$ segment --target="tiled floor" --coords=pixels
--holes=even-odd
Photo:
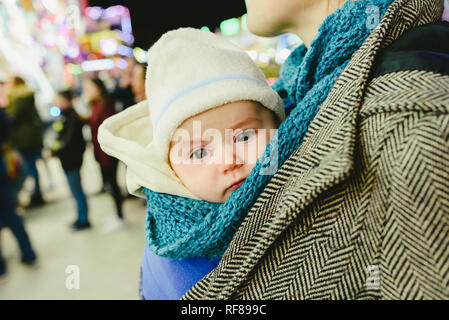
[[[92,149],[85,151],[85,159],[82,169],[83,185],[88,196],[89,218],[93,226],[91,229],[76,232],[72,232],[68,226],[75,218],[75,203],[71,196],[61,168],[58,159],[49,159],[46,167],[42,161],[38,167],[42,177],[42,184],[48,204],[40,208],[23,212],[25,225],[39,258],[38,264],[31,267],[20,264],[20,252],[14,237],[6,227],[1,231],[1,243],[3,255],[7,263],[7,276],[0,280],[0,299],[138,299],[138,285],[140,266],[144,243],[144,231],[145,209],[143,201],[135,198],[127,199],[124,204],[124,212],[127,222],[126,226],[110,231],[116,219],[112,197],[105,193],[97,194],[102,184],[98,166],[93,158]],[[124,168],[120,167],[118,176],[123,186]]]

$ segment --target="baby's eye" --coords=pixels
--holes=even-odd
[[[256,130],[252,129],[249,129],[239,134],[235,137],[235,142],[243,142],[247,141],[256,134]]]
[[[204,148],[200,148],[195,150],[194,150],[191,155],[191,159],[193,156],[193,158],[198,159],[202,159],[206,157],[209,153],[210,152],[206,149]]]

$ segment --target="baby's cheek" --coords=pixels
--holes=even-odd
[[[182,174],[178,175],[183,183],[192,193],[198,197],[203,200],[214,202],[220,202],[219,200],[222,195],[218,190],[217,177],[213,175],[213,171],[210,170],[209,166],[201,165],[190,164],[183,167]]]

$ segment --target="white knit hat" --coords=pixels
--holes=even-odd
[[[165,33],[148,51],[148,66],[146,76],[146,100],[123,111],[107,119],[99,129],[98,139],[104,151],[127,164],[127,185],[130,193],[139,195],[138,191],[142,186],[157,192],[167,193],[197,199],[181,182],[169,165],[168,156],[170,139],[175,129],[187,119],[206,110],[232,102],[243,100],[255,100],[274,112],[281,121],[285,118],[283,103],[280,97],[268,84],[263,73],[244,50],[230,42],[210,32],[191,28],[183,28]]]

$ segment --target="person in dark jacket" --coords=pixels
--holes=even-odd
[[[8,226],[13,234],[16,238],[22,254],[22,262],[26,264],[35,264],[37,257],[33,249],[30,240],[23,223],[21,217],[17,215],[15,208],[15,202],[11,187],[11,183],[8,178],[3,152],[3,144],[9,137],[11,125],[11,119],[7,115],[4,109],[0,107],[0,228],[4,226]],[[6,265],[0,250],[0,276],[6,273]]]
[[[132,89],[132,91],[134,95],[134,99],[135,103],[138,103],[142,101],[146,98],[145,93],[145,84],[146,66],[141,63],[136,63],[133,68],[132,70],[131,77],[131,83],[130,85]]]
[[[81,230],[91,227],[88,218],[88,207],[86,197],[82,187],[81,181],[80,170],[83,160],[83,154],[86,148],[86,144],[82,133],[83,123],[72,105],[72,95],[70,90],[65,90],[58,93],[55,100],[55,104],[60,108],[61,114],[57,120],[53,123],[53,129],[58,133],[57,138],[53,143],[51,147],[53,155],[57,156],[60,160],[69,184],[72,194],[76,201],[78,214],[78,219],[70,226],[75,230]]]
[[[127,62],[126,68],[114,76],[116,80],[116,84],[114,89],[112,90],[111,95],[115,102],[116,110],[123,110],[127,108],[135,103],[135,98],[134,93],[132,89],[132,71],[136,61],[132,58],[126,58],[126,64]]]
[[[32,89],[28,87],[23,79],[16,76],[11,81],[11,87],[8,94],[8,99],[9,103],[5,110],[13,120],[10,139],[12,147],[19,151],[23,158],[26,175],[30,175],[34,178],[35,184],[29,206],[35,206],[42,205],[44,202],[41,191],[38,171],[36,166],[36,162],[41,156],[41,151],[43,147],[43,123],[36,108],[35,103],[34,93]]]
[[[117,183],[116,174],[117,174],[118,160],[106,154],[101,148],[97,138],[99,126],[103,123],[103,121],[114,114],[115,112],[114,104],[102,80],[98,78],[85,78],[83,82],[83,92],[87,97],[91,111],[89,122],[91,130],[95,158],[100,165],[103,182],[105,189],[109,189],[115,203],[117,215],[119,219],[119,223],[123,222],[123,214],[122,210],[123,196]]]

